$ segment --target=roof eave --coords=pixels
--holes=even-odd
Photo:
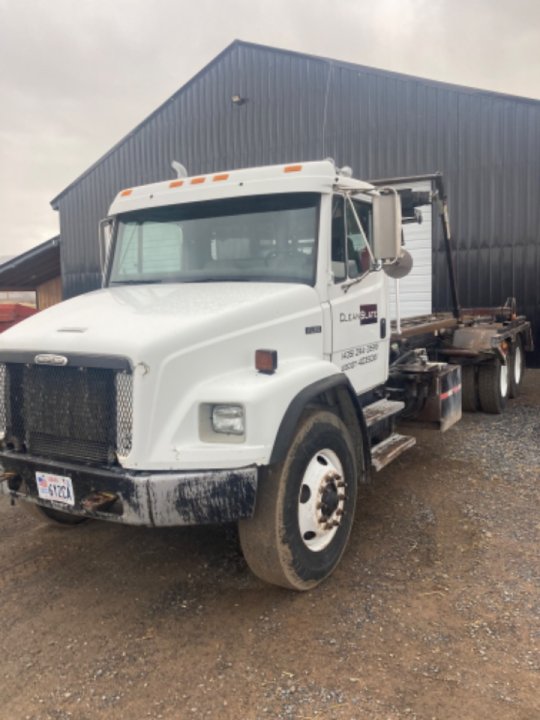
[[[244,47],[322,62],[336,66],[393,78],[419,82],[432,86],[455,91],[521,102],[531,104],[540,105],[540,100],[531,98],[449,83],[422,77],[410,75],[394,71],[381,69],[296,51],[235,39],[173,94],[113,146],[103,155],[49,202],[54,210],[59,210],[59,202],[71,189],[77,185],[105,160],[118,149],[188,88],[224,57],[238,47]]]
[[[183,85],[171,96],[157,107],[151,114],[146,117],[139,123],[126,135],[117,142],[111,148],[80,175],[75,179],[50,201],[53,210],[58,210],[61,198],[89,174],[106,159],[125,143],[182,93],[219,61],[236,47],[240,45],[246,45],[243,41],[236,39],[226,47],[216,56]]]

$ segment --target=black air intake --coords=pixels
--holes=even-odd
[[[4,411],[7,441],[16,449],[50,458],[63,458],[98,464],[114,464],[117,453],[127,455],[131,448],[132,412],[132,376],[125,371],[88,367],[56,367],[10,363],[4,366],[6,407]],[[0,422],[3,412],[0,408]]]

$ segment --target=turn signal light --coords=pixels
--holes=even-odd
[[[276,350],[258,349],[255,354],[255,367],[259,372],[267,374],[272,374],[276,371],[278,364],[278,355]]]
[[[132,194],[132,189],[125,189],[120,193],[122,197],[126,197]]]

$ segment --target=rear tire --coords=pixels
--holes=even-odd
[[[25,511],[40,520],[45,521],[50,524],[67,528],[73,527],[79,525],[88,521],[88,518],[70,514],[52,508],[46,507],[30,502],[22,501],[21,504]]]
[[[521,339],[517,338],[508,359],[509,385],[509,398],[516,398],[518,395],[522,384],[525,371],[525,356]]]
[[[503,365],[500,359],[496,358],[494,361],[480,365],[478,372],[478,390],[480,405],[483,412],[491,414],[501,414],[506,404],[509,389],[508,374],[509,369],[507,365]]]
[[[479,402],[476,378],[476,367],[473,365],[464,365],[461,367],[462,387],[462,410],[468,412],[477,412],[479,408]]]
[[[353,523],[357,492],[356,452],[348,430],[337,416],[327,411],[313,411],[303,415],[284,461],[261,472],[254,518],[239,521],[240,542],[245,559],[255,575],[269,583],[300,591],[310,589],[329,576],[339,562],[347,544]]]

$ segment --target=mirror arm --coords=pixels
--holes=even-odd
[[[99,223],[99,243],[100,265],[102,280],[102,285],[103,287],[109,273],[109,265],[116,227],[117,221],[116,217],[105,217]],[[105,230],[108,226],[110,229],[110,236],[108,244],[105,236]]]
[[[367,238],[362,224],[359,218],[351,198],[351,192],[346,193],[346,198],[352,211],[358,226],[362,233],[364,241],[370,257],[371,263],[374,264],[375,260],[372,249],[369,242]]]

